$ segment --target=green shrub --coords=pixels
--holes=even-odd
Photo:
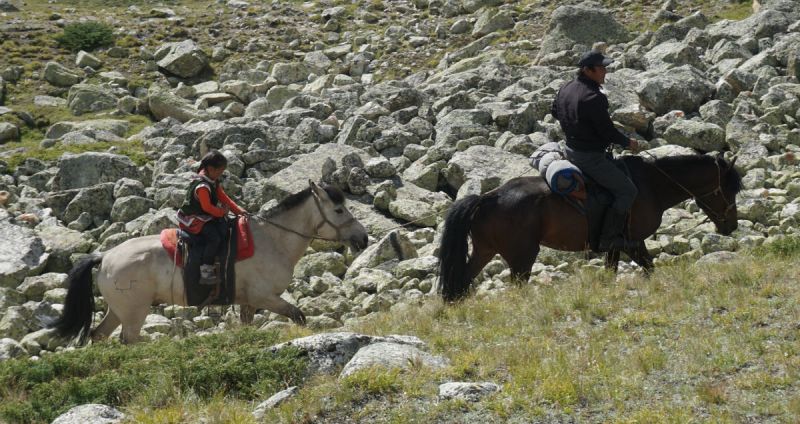
[[[94,21],[66,24],[63,33],[55,37],[59,45],[72,51],[80,51],[78,50],[90,51],[96,48],[113,45],[114,41],[113,28],[106,24]]]
[[[50,422],[60,414],[74,406],[88,403],[99,403],[120,407],[131,405],[156,408],[181,399],[185,396],[198,396],[204,400],[218,395],[250,401],[265,397],[286,386],[299,383],[306,364],[295,351],[287,350],[273,353],[268,349],[277,339],[276,334],[249,328],[203,337],[192,337],[176,342],[167,338],[153,342],[127,346],[116,343],[102,343],[73,351],[47,355],[36,361],[23,359],[0,362],[0,422],[29,423]]]

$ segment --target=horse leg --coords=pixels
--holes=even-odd
[[[240,319],[242,324],[249,325],[253,323],[254,316],[256,309],[252,306],[248,304],[240,305]]]
[[[473,243],[473,250],[469,257],[467,264],[467,273],[466,277],[469,284],[465,287],[467,287],[464,294],[469,290],[468,288],[471,283],[483,269],[490,260],[494,256],[495,252],[480,247],[477,243]]]
[[[515,251],[511,254],[503,256],[506,261],[509,265],[512,274],[512,278],[518,279],[522,283],[527,283],[530,276],[532,267],[539,252],[539,246],[537,244],[533,246],[528,246]]]
[[[110,308],[107,308],[106,314],[101,322],[96,329],[91,332],[92,341],[98,341],[106,339],[120,324],[121,322],[119,318]]]
[[[138,342],[140,338],[140,332],[143,325],[150,310],[149,304],[137,307],[135,305],[122,320],[122,330],[121,339],[124,344],[132,344]]]
[[[605,264],[605,268],[617,274],[618,268],[618,264],[620,257],[620,251],[616,249],[613,249],[606,253]]]
[[[626,252],[635,262],[643,268],[646,278],[652,275],[654,268],[652,257],[647,250],[645,243],[642,240],[635,248],[628,252]]]
[[[272,312],[288,317],[296,324],[305,326],[306,322],[306,317],[300,309],[276,295],[273,295],[265,299],[265,303],[261,306]]]

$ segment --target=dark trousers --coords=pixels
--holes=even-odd
[[[638,192],[634,183],[629,179],[625,173],[616,166],[604,152],[579,151],[566,147],[565,151],[568,160],[578,167],[582,172],[594,180],[613,194],[614,198],[614,202],[611,206],[614,210],[622,214],[627,213],[632,206]]]
[[[199,235],[203,238],[204,248],[203,246],[202,265],[213,265],[219,252],[220,247],[227,237],[227,225],[223,219],[214,219],[205,223]]]

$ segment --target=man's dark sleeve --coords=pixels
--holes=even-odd
[[[551,105],[551,114],[557,121],[558,119],[557,106],[558,97],[558,94],[560,94],[560,89],[553,101]]]
[[[604,95],[597,95],[588,100],[585,106],[588,109],[586,115],[597,133],[601,139],[627,148],[630,143],[629,138],[622,134],[614,125],[608,113],[608,102]]]

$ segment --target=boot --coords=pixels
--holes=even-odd
[[[630,242],[624,239],[623,233],[627,219],[627,212],[619,212],[613,209],[609,209],[606,213],[604,219],[603,227],[600,238],[598,249],[601,252],[607,252],[610,250],[624,250],[634,247],[636,243]]]
[[[216,271],[216,265],[201,265],[200,268],[201,277],[199,281],[199,285],[216,285],[219,281]]]

